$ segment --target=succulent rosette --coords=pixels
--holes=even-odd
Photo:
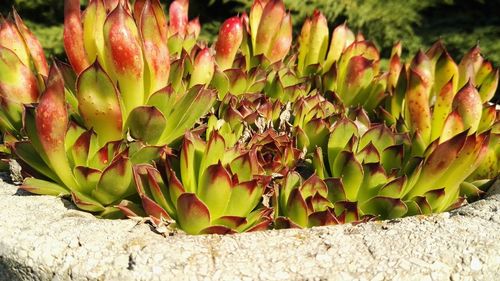
[[[173,54],[180,54],[184,50],[189,51],[196,45],[198,37],[201,31],[201,27],[198,17],[191,20],[188,19],[189,4],[189,0],[176,0],[171,2],[169,9],[168,43],[169,50]],[[146,2],[143,0],[141,1],[136,1],[135,7],[140,6],[136,2]],[[135,9],[140,10],[140,7]]]
[[[316,150],[313,162],[317,175],[334,185],[329,192],[334,192],[337,202],[333,202],[335,215],[339,216],[346,210],[352,209],[352,203],[357,205],[357,220],[367,216],[373,216],[385,219],[400,217],[404,215],[445,211],[458,205],[464,200],[460,196],[460,185],[480,164],[486,155],[490,137],[489,133],[467,135],[466,131],[440,144],[437,140],[427,147],[415,142],[410,142],[410,138],[404,134],[396,134],[384,125],[373,125],[364,132],[356,123],[347,119],[341,119],[335,123],[328,141],[326,159],[320,147]],[[355,222],[356,216],[350,216]]]
[[[257,159],[259,163],[268,175],[278,174],[285,175],[289,170],[293,170],[296,165],[301,158],[302,152],[295,147],[294,140],[283,134],[278,134],[274,129],[269,129],[260,134],[255,134],[248,143],[247,146],[254,150],[255,150]]]
[[[284,64],[283,60],[288,52],[289,48],[277,57],[267,58],[267,52],[256,53],[251,48],[251,31],[247,16],[243,16],[230,18],[223,23],[219,32],[219,36],[215,45],[215,55],[217,67],[211,85],[216,88],[219,94],[219,98],[222,99],[228,94],[238,96],[246,94],[253,94],[264,92],[267,96],[284,101],[286,96],[294,96],[295,86],[301,82],[290,69]],[[272,1],[267,3],[279,11],[284,8],[283,3],[278,3],[281,1]],[[255,8],[266,4],[257,0],[252,9],[255,14]],[[274,39],[281,42],[284,40],[283,34],[277,34],[276,37],[283,37],[283,39]],[[291,40],[291,34],[286,34],[286,40]],[[284,88],[288,88],[286,94]]]
[[[480,133],[488,130],[492,127],[496,120],[497,111],[494,105],[488,103],[497,89],[499,76],[498,70],[494,69],[491,62],[484,60],[480,54],[477,46],[470,50],[458,65],[453,60],[439,40],[425,53],[421,51],[414,57],[408,68],[404,67],[397,63],[391,64],[394,75],[392,87],[388,90],[392,93],[383,112],[386,121],[391,124],[395,124],[398,120],[405,127],[402,129],[414,133],[418,131],[424,143],[428,144],[439,138],[441,143],[466,130]],[[395,52],[392,60],[397,61],[398,54]],[[400,74],[396,75],[399,68]],[[395,85],[396,77],[398,81]]]
[[[498,128],[498,110],[496,105],[489,102],[497,89],[499,77],[499,71],[493,67],[491,63],[482,57],[478,45],[471,49],[457,65],[443,45],[441,41],[437,41],[426,53],[420,51],[413,59],[410,65],[406,68],[399,63],[399,52],[395,51],[391,60],[392,86],[389,90],[391,95],[381,112],[387,123],[394,124],[402,131],[409,131],[417,135],[420,143],[427,145],[436,141],[442,143],[465,131],[471,134],[481,134],[485,132],[491,132],[491,138],[487,155],[478,168],[469,179],[479,186],[487,180],[496,178],[500,170],[498,163]],[[465,189],[477,193],[481,191],[477,189],[472,189],[473,185],[469,183]]]
[[[171,62],[167,45],[166,17],[158,1],[135,1],[133,16],[127,1],[115,4],[110,11],[107,2],[96,0],[90,2],[81,19],[75,23],[72,21],[65,24],[65,46],[70,61],[77,74],[76,88],[69,91],[68,97],[74,97],[73,107],[77,107],[77,115],[82,117],[82,123],[86,128],[95,130],[101,140],[101,144],[122,139],[128,134],[133,138],[152,145],[161,145],[170,144],[180,139],[188,128],[192,128],[195,124],[212,106],[216,98],[215,93],[203,87],[211,81],[214,69],[214,57],[207,48],[192,48],[191,55],[184,51],[181,56]],[[79,19],[80,15],[78,1],[66,1],[66,20]],[[175,28],[172,22],[169,28]]]
[[[96,60],[93,65],[81,72],[77,78],[74,96],[77,106],[77,114],[82,120],[84,126],[95,131],[99,137],[99,141],[101,145],[110,141],[115,141],[123,139],[128,135],[132,138],[151,145],[163,145],[170,144],[182,137],[186,130],[194,126],[197,121],[210,109],[216,97],[214,92],[205,88],[201,85],[195,85],[182,95],[175,92],[171,86],[167,86],[152,94],[145,103],[136,107],[128,114],[124,102],[125,97],[120,89],[116,87],[111,78]]]
[[[327,143],[331,125],[335,118],[340,114],[343,109],[325,99],[322,95],[311,93],[309,96],[298,99],[294,104],[293,113],[293,120],[292,124],[296,131],[297,144],[299,148],[308,152],[313,152],[318,146],[325,150]]]
[[[127,144],[121,140],[109,140],[107,134],[100,138],[97,131],[114,131],[113,123],[104,122],[98,130],[87,130],[70,121],[65,96],[63,78],[57,66],[52,66],[48,77],[46,89],[42,94],[38,104],[34,106],[30,105],[26,106],[23,117],[24,127],[28,140],[16,142],[13,147],[13,151],[18,158],[26,173],[34,177],[26,178],[21,188],[33,193],[60,196],[71,195],[74,202],[80,209],[95,213],[104,217],[116,217],[120,212],[114,206],[124,199],[135,194],[132,178],[132,165],[136,163],[151,162],[165,148],[148,146],[140,143]]]
[[[167,86],[171,66],[170,61],[170,55],[180,56],[183,50],[190,51],[194,47],[196,39],[199,33],[199,22],[187,22],[188,1],[173,1],[170,8],[170,26],[158,0],[135,1],[133,8],[128,1],[115,1],[91,0],[83,13],[80,10],[80,0],[65,0],[64,46],[69,60],[77,75],[81,73],[97,60],[99,64],[121,91],[125,112],[129,113],[136,107],[144,104],[151,95]],[[189,37],[192,42],[189,46],[183,49],[184,41]],[[201,55],[195,59],[202,61],[208,59]],[[193,81],[193,85],[200,81]]]
[[[134,177],[144,210],[156,223],[175,221],[178,227],[190,234],[216,233],[221,234],[267,229],[272,222],[271,209],[260,206],[265,187],[269,183],[270,177],[260,176],[263,172],[255,156],[255,151],[243,150],[237,147],[227,148],[224,138],[216,131],[212,131],[208,142],[203,141],[200,137],[191,133],[186,134],[178,159],[171,159],[167,156],[165,165],[159,170],[151,165],[138,165],[134,167]],[[133,210],[122,208],[130,215],[136,215]]]
[[[361,106],[370,113],[377,108],[386,95],[385,91],[389,72],[380,72],[380,53],[373,43],[367,41],[361,36],[354,36],[353,32],[344,24],[336,27],[333,31],[330,39],[327,21],[324,15],[316,10],[312,16],[304,23],[298,40],[299,44],[296,69],[299,77],[319,77],[319,89],[324,92],[333,91],[347,107],[354,106]]]
[[[247,94],[239,97],[230,95],[225,98],[219,107],[219,116],[228,122],[233,126],[243,123],[250,125],[254,125],[260,118],[267,123],[276,124],[279,119],[283,106],[281,102],[277,101],[273,101],[267,96],[260,94]]]
[[[306,180],[303,180],[301,176],[296,172],[289,172],[283,180],[283,184],[275,201],[276,226],[279,228],[301,228],[317,226],[331,225],[343,223],[348,212],[344,211],[341,215],[335,217],[334,204],[337,200],[335,197],[335,190],[329,190],[329,186],[315,174]]]

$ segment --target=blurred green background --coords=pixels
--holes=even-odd
[[[296,34],[298,33],[305,17],[311,14],[316,7],[327,16],[332,27],[347,21],[350,28],[363,33],[367,39],[374,41],[381,49],[385,56],[389,55],[391,46],[398,40],[402,40],[406,55],[415,53],[419,48],[426,49],[439,37],[444,40],[448,49],[457,61],[467,50],[479,42],[484,56],[493,61],[496,67],[500,66],[500,13],[500,0],[336,0],[285,0],[287,7],[294,15],[293,19]],[[63,0],[1,0],[0,11],[5,17],[14,5],[28,25],[40,39],[49,56],[64,58],[62,42]],[[203,27],[201,38],[210,42],[216,37],[219,24],[226,18],[248,10],[253,0],[191,0],[190,17],[199,16]],[[172,1],[161,1],[166,6]]]

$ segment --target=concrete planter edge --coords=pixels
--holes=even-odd
[[[164,237],[151,231],[148,225],[138,223],[132,220],[99,220],[89,214],[76,210],[66,200],[47,196],[26,196],[18,192],[16,186],[0,182],[0,280],[386,280],[494,280],[500,272],[500,185],[498,180],[486,198],[453,211],[436,215],[412,217],[392,221],[376,222],[357,225],[345,225],[299,230],[280,230],[221,236],[216,235],[192,236],[180,234]]]

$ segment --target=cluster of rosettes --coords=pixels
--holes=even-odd
[[[149,217],[155,225],[168,224],[192,234],[244,232],[274,228],[307,227],[393,218],[444,211],[460,206],[468,199],[479,198],[500,174],[500,123],[497,105],[490,103],[498,87],[499,71],[480,55],[479,47],[473,47],[457,65],[439,40],[426,52],[421,51],[408,63],[402,62],[402,43],[396,43],[389,58],[384,60],[376,46],[359,34],[355,35],[344,23],[330,32],[326,18],[318,10],[306,20],[295,44],[292,33],[292,19],[281,0],[255,0],[249,13],[230,18],[221,25],[217,41],[211,45],[198,40],[201,27],[198,19],[188,20],[189,0],[175,0],[170,5],[167,16],[160,0],[91,0],[83,12],[79,0],[65,0],[64,44],[69,64],[54,60],[49,68],[39,42],[16,13],[0,20],[0,128],[3,135],[1,157],[3,161],[17,160],[22,166],[25,179],[21,187],[33,193],[69,197],[80,209],[104,218]]]

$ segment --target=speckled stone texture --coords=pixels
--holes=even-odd
[[[76,210],[65,200],[47,196],[31,196],[18,191],[16,187],[5,183],[0,183],[0,280],[500,280],[500,186],[498,182],[487,198],[454,211],[428,217],[413,217],[391,221],[317,228],[305,230],[286,230],[222,236],[215,235],[191,236],[180,234],[164,237],[152,231],[148,225],[129,220],[110,221],[97,219],[88,214]]]

